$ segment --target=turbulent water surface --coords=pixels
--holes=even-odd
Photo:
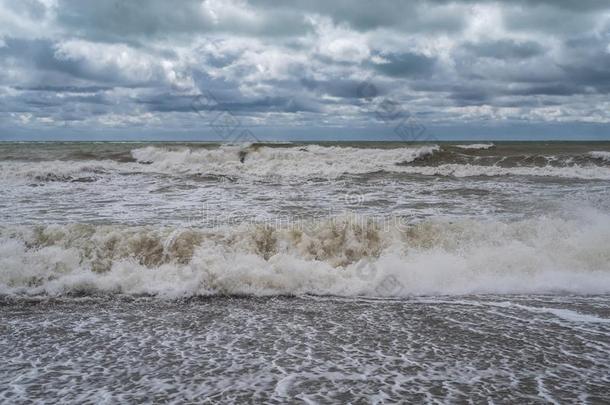
[[[372,403],[410,401],[541,402],[603,402],[610,394],[610,143],[451,143],[428,144],[380,143],[230,145],[161,143],[0,143],[0,356],[0,399],[5,401],[50,400],[109,402],[140,400],[234,402]]]

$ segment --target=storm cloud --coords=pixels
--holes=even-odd
[[[424,117],[426,126],[444,128],[487,126],[498,122],[502,128],[568,124],[607,125],[610,121],[610,7],[607,1],[488,1],[482,0],[462,1],[428,0],[412,1],[320,0],[277,2],[269,0],[187,0],[175,3],[160,0],[108,1],[78,0],[0,0],[0,138],[22,130],[59,135],[62,131],[112,130],[127,133],[154,131],[181,132],[213,136],[208,124],[220,110],[231,113],[263,138],[265,133],[315,133],[322,127],[344,132],[368,130],[371,135],[384,126],[374,114],[390,99],[411,116]],[[203,94],[212,94],[216,102],[212,108],[196,104]]]

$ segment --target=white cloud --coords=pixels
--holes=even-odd
[[[369,3],[282,3],[248,0],[192,0],[180,5],[151,0],[144,11],[132,5],[119,8],[101,2],[99,7],[87,7],[75,0],[27,0],[20,2],[0,0],[0,86],[6,115],[26,126],[45,118],[49,125],[62,121],[53,116],[70,109],[92,115],[83,122],[122,127],[155,122],[159,124],[187,122],[190,113],[188,97],[210,88],[223,95],[224,101],[237,107],[243,120],[263,124],[305,125],[314,122],[363,126],[374,121],[369,104],[357,96],[357,86],[365,77],[374,81],[382,97],[389,96],[424,114],[430,122],[494,121],[608,122],[607,104],[610,44],[610,11],[559,7],[548,1],[532,7],[525,2],[447,2],[423,1],[408,5],[382,0],[374,10]],[[520,58],[517,51],[507,58],[512,43],[533,45],[530,56]],[[556,19],[568,14],[573,15],[564,31]],[[433,66],[418,76],[417,63]],[[504,43],[504,52],[493,47]]]
[[[333,23],[331,19],[318,16],[310,16],[309,21],[315,29],[316,37],[315,39],[317,52],[321,55],[336,61],[358,63],[370,58],[370,50],[367,41],[367,35],[351,30],[345,26],[338,26]]]
[[[260,17],[255,10],[250,7],[247,2],[238,0],[204,0],[201,4],[202,13],[206,19],[216,25],[228,25],[255,26],[259,25],[262,21]]]
[[[169,84],[178,89],[187,89],[193,87],[193,81],[181,60],[164,58],[141,49],[136,49],[124,44],[115,44],[95,43],[82,40],[67,40],[56,44],[55,57],[58,59],[82,63],[92,75],[105,76],[103,75],[114,76],[132,83],[138,83],[155,81]]]
[[[100,73],[111,70],[115,71],[131,80],[136,80],[147,81],[153,79],[155,75],[155,62],[150,56],[135,50],[124,44],[113,44],[93,43],[81,40],[68,40],[57,44],[55,55],[56,59],[83,62],[93,71]]]

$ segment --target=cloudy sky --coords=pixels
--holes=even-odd
[[[233,136],[246,130],[259,139],[401,139],[400,126],[423,128],[428,135],[440,138],[488,139],[579,138],[610,139],[610,6],[607,0],[426,1],[364,0],[195,0],[171,1],[0,0],[0,139],[210,139]]]

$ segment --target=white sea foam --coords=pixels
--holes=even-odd
[[[74,179],[87,176],[94,176],[102,172],[110,165],[116,165],[115,162],[108,161],[91,163],[87,162],[46,161],[42,162],[16,161],[4,161],[0,163],[0,180],[9,181],[16,179],[22,179],[46,181],[58,181]]]
[[[477,143],[473,144],[463,144],[453,145],[461,149],[472,150],[485,150],[490,149],[495,147],[496,146],[492,143]]]
[[[398,163],[408,163],[433,153],[441,149],[436,145],[407,148],[381,149],[370,149],[360,148],[310,145],[302,147],[280,148],[267,147],[249,148],[228,145],[215,149],[196,149],[184,148],[174,149],[154,147],[151,146],[133,150],[132,155],[138,162],[147,163],[155,170],[170,173],[198,173],[231,176],[259,176],[278,175],[290,177],[320,177],[335,178],[345,174],[357,174],[381,171],[391,171]]]
[[[171,173],[195,173],[224,175],[241,177],[258,176],[315,177],[336,178],[344,174],[361,174],[379,171],[462,177],[511,175],[610,180],[610,168],[595,166],[577,166],[563,167],[549,166],[535,167],[531,166],[511,167],[465,164],[443,164],[435,166],[411,166],[407,164],[440,151],[440,146],[435,145],[407,148],[385,149],[372,149],[341,147],[324,147],[316,145],[311,145],[302,148],[274,148],[262,147],[248,152],[242,164],[238,159],[240,147],[229,146],[208,150],[203,149],[195,150],[185,148],[177,150],[169,150],[165,148],[148,147],[131,151],[134,158],[140,162],[150,163],[151,169]]]
[[[431,165],[411,165],[417,160],[429,157],[441,149],[436,145],[427,145],[388,149],[309,145],[301,147],[249,147],[225,145],[218,148],[159,147],[151,146],[132,150],[132,155],[136,162],[121,162],[113,160],[85,161],[0,161],[0,180],[9,182],[14,180],[39,181],[91,181],[110,174],[158,173],[176,176],[189,175],[214,175],[256,180],[264,177],[291,178],[320,178],[335,179],[345,174],[362,174],[382,171],[425,175],[465,177],[482,176],[533,176],[609,180],[610,168],[592,165],[552,166],[526,166],[506,167],[485,165],[454,163]],[[590,152],[593,158],[606,159],[606,152]]]
[[[587,323],[610,323],[610,319],[588,314],[581,313],[576,311],[562,308],[538,307],[513,303],[509,303],[505,306],[523,309],[531,312],[540,313],[546,313],[554,315],[558,318],[572,322]]]
[[[593,151],[589,153],[590,156],[596,159],[599,159],[608,162],[610,162],[610,152],[608,151]]]
[[[56,295],[83,293],[149,294],[166,297],[218,294],[273,295],[280,294],[303,294],[355,296],[400,296],[438,294],[501,293],[610,293],[610,216],[596,213],[577,220],[541,218],[510,223],[466,220],[454,222],[430,221],[406,227],[385,227],[379,223],[354,222],[346,218],[339,221],[320,221],[301,228],[290,227],[280,228],[241,226],[226,229],[202,230],[141,227],[78,225],[35,227],[3,227],[0,232],[0,290],[3,294]]]
[[[610,168],[595,166],[571,166],[567,167],[545,166],[538,167],[534,166],[507,167],[466,164],[442,164],[437,166],[402,166],[394,168],[395,171],[399,171],[404,173],[442,176],[465,177],[519,176],[553,177],[564,178],[610,180]]]

